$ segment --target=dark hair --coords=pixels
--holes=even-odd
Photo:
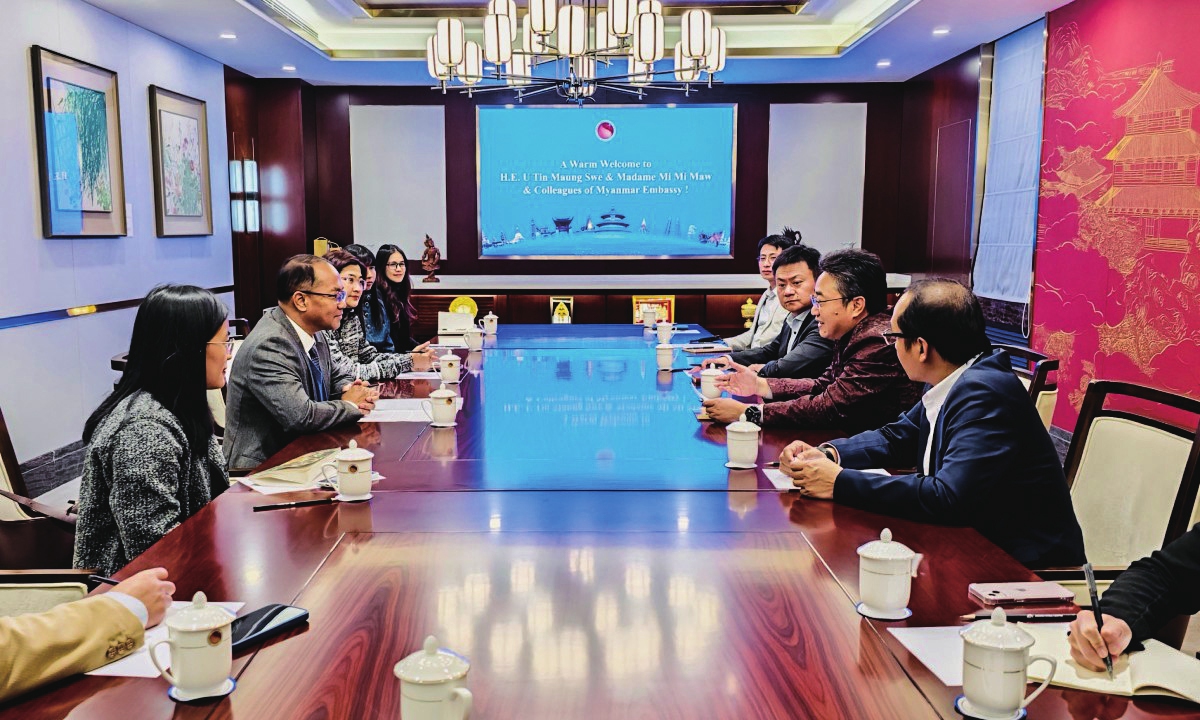
[[[857,296],[864,296],[867,314],[873,314],[884,311],[887,306],[887,289],[886,276],[879,257],[871,252],[855,248],[835,251],[824,256],[820,264],[820,272],[829,275],[834,279],[844,305]]]
[[[351,244],[341,249],[357,258],[363,264],[365,273],[368,267],[373,268],[376,262],[375,255],[366,246],[359,244]]]
[[[800,233],[785,227],[781,234],[775,234],[764,237],[758,243],[758,249],[760,252],[765,245],[771,245],[782,251],[800,242],[802,238]]]
[[[907,306],[896,321],[907,347],[918,338],[924,338],[944,360],[955,365],[962,365],[977,355],[990,349],[991,344],[985,332],[985,321],[980,302],[971,290],[955,280],[936,278],[914,282],[904,293],[909,298]]]
[[[350,266],[355,266],[359,268],[364,281],[367,273],[365,264],[353,254],[345,249],[334,249],[326,253],[324,259],[331,263],[339,273],[346,268]],[[359,304],[353,308],[346,306],[343,312],[349,315],[360,315],[363,311],[364,299],[360,299]]]
[[[213,418],[208,404],[206,378],[207,344],[227,320],[228,309],[213,293],[200,287],[185,285],[162,285],[151,290],[139,307],[133,326],[126,366],[114,390],[87,419],[83,433],[83,442],[90,442],[95,430],[121,401],[139,391],[147,392],[175,416],[183,429],[193,455],[204,456],[213,433]]]
[[[804,244],[795,244],[783,250],[772,265],[773,272],[786,265],[804,262],[813,273],[815,277],[819,271],[821,256],[818,250]]]
[[[417,314],[411,300],[411,291],[410,274],[406,271],[404,278],[401,282],[395,283],[388,279],[386,272],[386,265],[392,254],[399,253],[407,265],[407,256],[398,246],[390,244],[383,244],[376,253],[375,266],[377,273],[376,286],[380,288],[391,322],[400,323],[401,313],[405,314],[408,323],[416,322]]]
[[[327,262],[324,258],[309,254],[298,254],[287,259],[279,271],[277,278],[277,301],[282,303],[287,301],[298,291],[310,289],[315,285],[316,281],[314,266],[322,262]]]

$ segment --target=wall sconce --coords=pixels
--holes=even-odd
[[[251,158],[231,160],[229,164],[229,186],[231,209],[231,227],[234,232],[260,232],[261,228],[260,196],[259,189],[258,164],[253,158],[255,153],[253,138],[251,144]]]

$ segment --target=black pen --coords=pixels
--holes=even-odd
[[[89,575],[88,579],[94,582],[106,584],[114,586],[118,585],[121,582],[113,578],[92,574],[94,575]]]
[[[257,512],[280,509],[304,507],[325,504],[329,504],[335,502],[335,496],[332,496],[324,498],[289,502],[274,504],[253,506],[253,511]]]
[[[1094,615],[1097,631],[1103,641],[1102,631],[1103,627],[1102,612],[1092,565],[1089,561],[1083,565],[1083,568],[1089,591],[1091,604]],[[1114,670],[1111,655],[1106,648],[1106,654],[1103,659],[1110,680],[1114,678]]]
[[[780,468],[780,461],[772,461],[762,465],[766,468]]]

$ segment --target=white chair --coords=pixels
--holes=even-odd
[[[1004,350],[1013,358],[1024,363],[1026,368],[1014,368],[1015,373],[1029,392],[1041,419],[1047,430],[1051,427],[1058,396],[1057,382],[1049,379],[1050,373],[1058,370],[1059,364],[1058,360],[1024,347],[1004,344],[994,344],[993,347]]]
[[[1150,404],[1176,411],[1200,417],[1200,401],[1145,386],[1113,381],[1090,382],[1066,459],[1066,474],[1076,515],[1082,530],[1087,557],[1097,570],[1098,584],[1105,588],[1130,564],[1183,535],[1200,517],[1200,505],[1197,501],[1200,481],[1200,420],[1183,427],[1143,414],[1140,409]],[[1037,570],[1044,579],[1053,579],[1073,589],[1081,606],[1090,603],[1081,572],[1076,569]],[[1107,399],[1117,399],[1121,407],[1138,407],[1138,412],[1103,407]]]

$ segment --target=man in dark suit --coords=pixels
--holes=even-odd
[[[286,261],[277,277],[277,307],[267,311],[242,344],[229,373],[224,451],[230,470],[255,468],[301,434],[318,432],[343,423],[356,421],[373,408],[376,393],[354,377],[349,366],[334,366],[323,332],[339,327],[345,295],[340,274],[327,260],[311,255],[296,255]]]
[[[925,522],[972,527],[1028,567],[1080,565],[1084,560],[1083,541],[1057,452],[1025,388],[1015,376],[1007,353],[990,348],[980,303],[969,289],[949,279],[915,282],[897,303],[886,338],[892,343],[908,377],[931,386],[917,405],[887,426],[813,448],[802,442],[791,443],[781,455],[781,467],[805,496],[826,499],[876,512]],[[866,468],[917,467],[915,473],[890,476],[861,471]]]
[[[735,352],[725,357],[707,361],[704,365],[727,366],[732,362],[747,367],[761,377],[812,378],[820,375],[828,366],[833,353],[833,342],[820,336],[818,325],[811,313],[813,291],[820,260],[820,251],[806,245],[797,244],[784,250],[775,261],[773,267],[776,294],[780,304],[788,313],[779,333],[772,341],[763,346]]]

